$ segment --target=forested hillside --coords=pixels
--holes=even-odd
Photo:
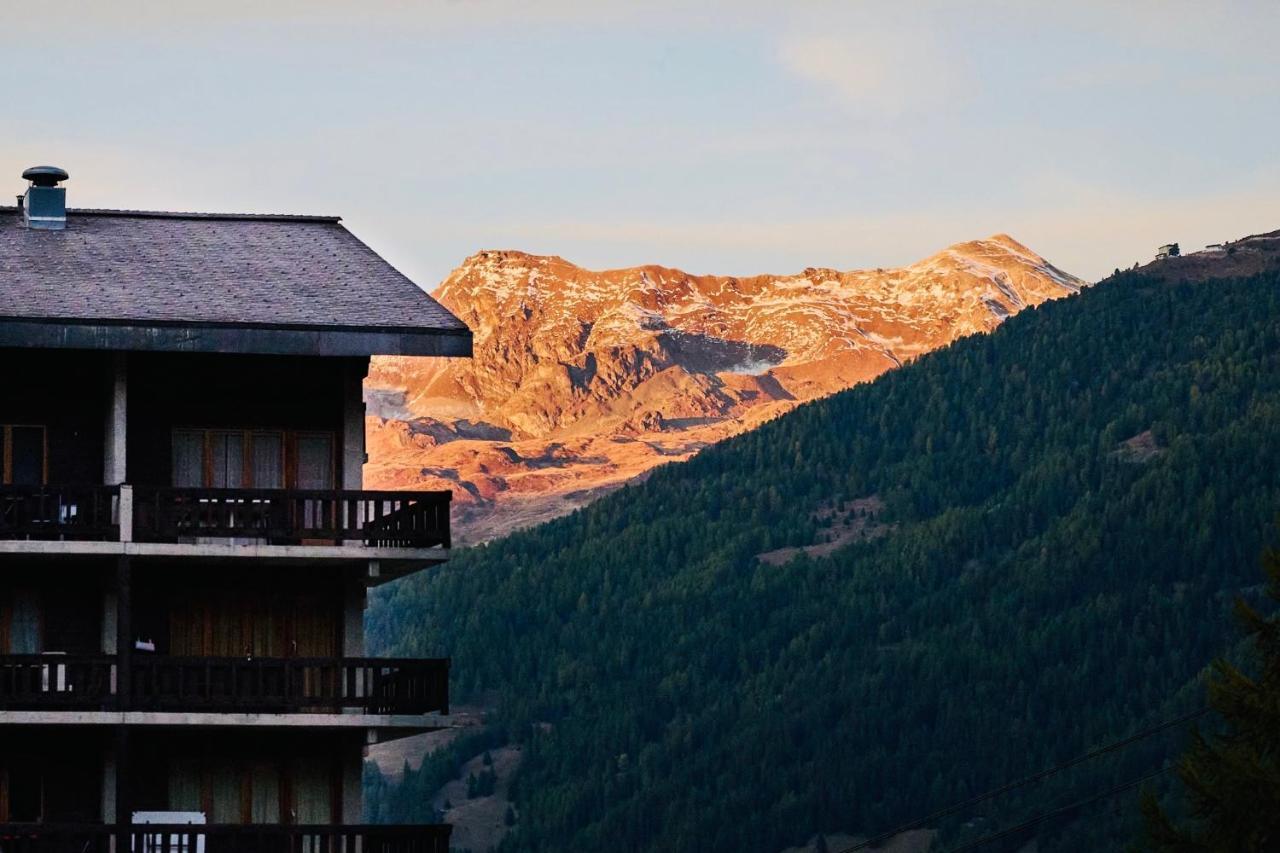
[[[1116,276],[1079,295],[1024,311],[991,334],[968,338],[868,384],[808,405],[558,521],[464,553],[445,567],[392,585],[379,595],[369,618],[371,647],[379,653],[454,656],[455,694],[496,691],[504,729],[527,744],[514,796],[520,821],[507,843],[513,851],[778,851],[823,831],[874,833],[1126,734],[1198,703],[1197,673],[1236,640],[1230,603],[1262,586],[1257,558],[1280,508],[1280,275],[1167,282],[1158,267]],[[1174,739],[1146,743],[1059,780],[1000,800],[940,828],[948,844],[1145,773],[1181,743]],[[824,557],[801,556],[779,566],[760,562],[760,553],[819,542],[835,529],[819,510],[874,495],[884,507],[849,544]],[[1128,824],[1100,820],[1051,829],[1040,850],[1121,847]]]

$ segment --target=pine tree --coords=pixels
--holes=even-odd
[[[482,772],[477,778],[476,791],[476,797],[483,797],[492,796],[495,792],[497,779],[496,774],[491,768]]]
[[[1189,820],[1185,825],[1176,825],[1148,792],[1143,802],[1149,840],[1153,849],[1183,853],[1258,853],[1280,849],[1280,615],[1265,617],[1241,600],[1236,608],[1257,651],[1258,676],[1253,677],[1223,660],[1218,661],[1208,688],[1209,703],[1226,724],[1223,734],[1207,737],[1196,731],[1178,767],[1178,775],[1185,789],[1186,809]],[[1280,551],[1272,549],[1264,555],[1264,565],[1269,578],[1268,597],[1280,605]]]

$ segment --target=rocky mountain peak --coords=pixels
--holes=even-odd
[[[480,538],[564,512],[664,462],[684,459],[707,444],[745,430],[808,399],[839,391],[967,334],[984,332],[1028,305],[1076,292],[1084,285],[1005,233],[959,243],[905,268],[843,271],[814,266],[792,275],[700,276],[657,264],[596,272],[559,258],[509,250],[483,250],[466,259],[432,294],[472,327],[476,339],[474,360],[376,359],[368,387],[373,457],[366,479],[384,486],[442,486],[456,489],[463,537]]]

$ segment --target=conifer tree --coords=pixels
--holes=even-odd
[[[1206,736],[1196,731],[1179,765],[1178,775],[1185,789],[1187,823],[1179,825],[1164,812],[1149,792],[1142,801],[1151,848],[1182,853],[1258,853],[1280,849],[1280,614],[1266,617],[1241,600],[1236,608],[1257,651],[1257,676],[1252,676],[1223,660],[1214,663],[1215,674],[1208,687],[1209,704],[1225,723],[1222,734]],[[1268,597],[1280,605],[1280,551],[1272,549],[1264,555],[1264,565],[1269,578]]]

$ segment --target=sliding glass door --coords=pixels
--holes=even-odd
[[[172,457],[173,486],[183,487],[280,489],[286,487],[284,433],[279,431],[178,429],[173,432]]]

